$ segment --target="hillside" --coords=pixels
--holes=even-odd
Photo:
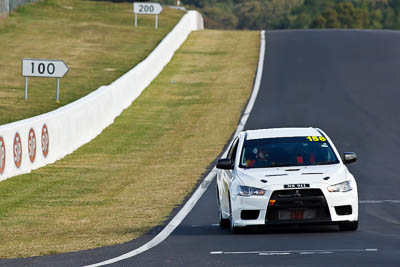
[[[150,16],[139,16],[139,27],[135,28],[133,22],[132,3],[116,3],[100,1],[64,0],[44,0],[36,3],[22,6],[13,11],[9,17],[0,20],[0,117],[0,125],[42,114],[60,107],[56,102],[56,79],[50,79],[33,77],[29,78],[28,100],[24,100],[24,93],[25,79],[21,75],[21,62],[22,58],[55,59],[62,60],[69,66],[69,71],[65,77],[61,79],[60,92],[61,105],[66,105],[86,95],[95,90],[100,86],[109,84],[125,73],[145,58],[177,23],[183,15],[182,11],[166,8],[160,16],[159,30],[154,30],[154,18]]]
[[[206,26],[210,28],[245,29],[297,29],[320,28],[346,28],[369,29],[400,29],[400,21],[399,17],[400,7],[400,1],[396,0],[355,0],[351,1],[345,0],[181,0],[184,4],[197,9],[206,16]]]

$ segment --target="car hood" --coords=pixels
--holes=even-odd
[[[266,188],[272,185],[295,184],[313,184],[317,183],[322,184],[331,185],[342,182],[346,180],[347,168],[342,164],[334,164],[332,165],[304,166],[268,168],[241,169],[237,171],[237,175],[244,185],[261,188]]]

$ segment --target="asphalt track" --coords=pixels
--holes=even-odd
[[[268,229],[255,229],[245,234],[233,235],[227,230],[223,230],[216,226],[218,222],[215,195],[215,181],[209,188],[185,220],[164,242],[152,249],[132,258],[112,264],[116,266],[400,266],[400,166],[398,162],[400,157],[400,32],[388,31],[364,31],[323,30],[319,31],[270,31],[266,33],[267,46],[260,91],[246,125],[245,129],[312,126],[322,128],[332,139],[340,152],[355,151],[360,159],[349,167],[358,181],[360,204],[360,228],[354,232],[339,232],[336,226],[299,226]],[[77,266],[94,263],[125,253],[148,241],[158,230],[154,230],[143,237],[126,244],[87,251],[26,259],[6,260],[0,261],[1,265]]]

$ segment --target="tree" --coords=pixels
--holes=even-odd
[[[310,28],[325,28],[326,26],[327,21],[324,16],[320,15],[317,15],[312,22],[310,26]]]
[[[383,28],[388,29],[394,29],[396,26],[396,14],[394,10],[390,7],[386,8],[383,15]]]
[[[304,4],[304,0],[267,0],[265,3],[263,19],[264,28],[274,28],[289,27],[289,23],[288,17],[291,12],[291,10]]]
[[[296,18],[293,24],[294,28],[302,29],[306,29],[310,27],[310,26],[313,21],[311,17],[311,16],[306,13],[300,13]]]
[[[343,28],[352,28],[352,26],[354,22],[354,16],[355,10],[353,4],[350,2],[341,2],[343,3],[338,3],[337,8],[336,8],[338,16],[340,23]]]
[[[336,11],[335,10],[331,8],[327,8],[323,13],[323,15],[326,20],[326,28],[340,28],[341,25],[338,19],[338,15]]]
[[[237,27],[238,22],[238,18],[233,14],[225,11],[220,8],[216,7],[205,7],[203,10],[203,14],[205,15],[206,19],[205,18],[205,23],[208,28],[216,28],[233,29]]]
[[[198,0],[182,0],[182,3],[186,5],[192,5],[198,7],[202,7],[200,8],[204,7],[204,2],[206,1]]]
[[[264,26],[262,25],[263,17],[263,12],[264,8],[262,4],[258,1],[248,1],[238,6],[237,6],[234,11],[238,19],[238,22],[237,27],[240,29],[259,29]]]
[[[380,9],[378,9],[370,12],[370,23],[369,27],[375,29],[381,29],[382,27],[382,21],[383,17],[382,13]]]
[[[355,10],[353,14],[353,21],[351,25],[350,24],[351,28],[355,28],[362,29],[367,28],[369,25],[369,13],[367,9],[363,8],[359,8]]]

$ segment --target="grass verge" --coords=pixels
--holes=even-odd
[[[100,86],[108,84],[115,80],[145,58],[175,25],[184,13],[180,11],[167,8],[159,15],[159,30],[154,30],[154,16],[139,16],[138,28],[134,28],[133,23],[132,3],[116,3],[96,1],[72,0],[43,0],[33,4],[24,6],[19,8],[8,17],[0,21],[0,125],[41,114],[58,108],[60,105],[56,104],[56,79],[36,78],[29,78],[28,100],[24,101],[24,92],[25,80],[21,75],[21,62],[22,58],[57,59],[64,60],[70,69],[66,76],[61,79],[60,92],[61,105],[67,104],[86,95]]]
[[[54,164],[0,183],[0,258],[21,257],[80,250],[125,242],[135,238],[164,221],[175,206],[179,205],[190,192],[207,167],[220,153],[236,126],[242,110],[251,92],[259,51],[259,32],[217,31],[206,30],[193,33],[176,54],[171,62],[135,102],[116,119],[115,123],[94,140],[70,155]]]

